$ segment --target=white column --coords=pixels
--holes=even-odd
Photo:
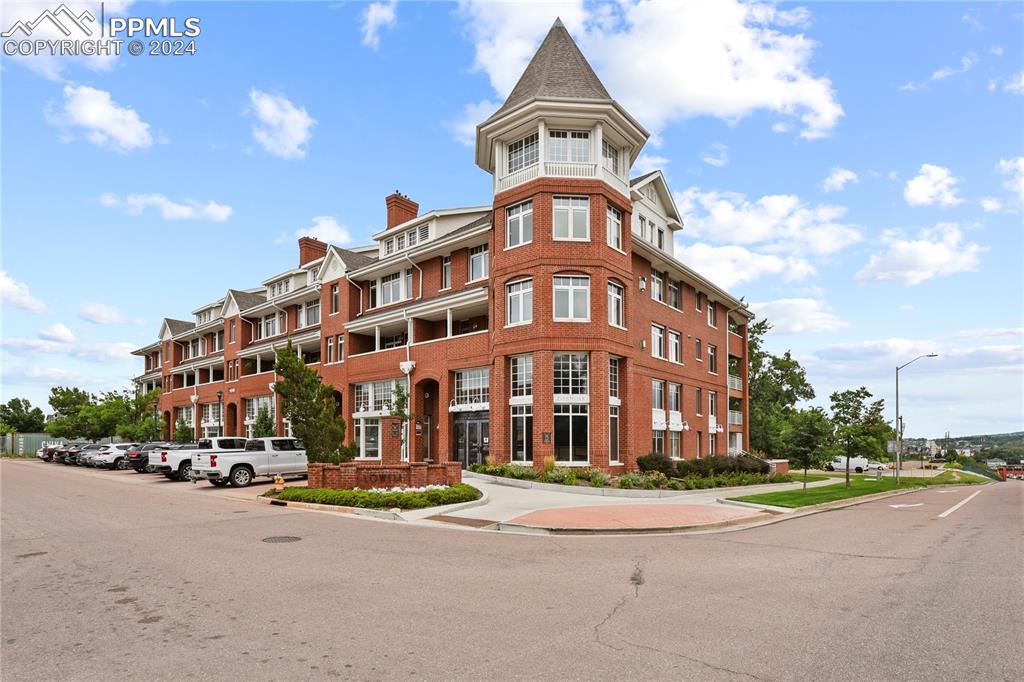
[[[375,335],[375,350],[380,350],[380,330],[379,326],[374,327]]]
[[[449,307],[446,312],[447,316],[447,336],[448,338],[452,337],[452,311]]]
[[[409,318],[407,321],[407,345],[412,345],[414,342],[413,333],[414,331],[413,318]]]
[[[261,356],[257,354],[256,358],[256,362],[257,374],[261,373],[262,369]]]
[[[602,149],[603,135],[603,127],[601,123],[597,123],[594,130],[592,149],[592,159],[595,161],[597,170],[596,177],[603,177],[603,153]]]
[[[542,119],[539,123],[538,132],[538,142],[539,164],[538,175],[542,176],[545,175],[546,143],[546,127],[545,123]]]
[[[200,371],[201,370],[198,369],[194,370],[194,384],[198,386],[200,382]]]

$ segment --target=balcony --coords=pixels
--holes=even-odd
[[[728,415],[728,421],[729,425],[743,425],[743,413],[739,411],[729,410]]]
[[[743,382],[741,377],[734,375],[730,374],[728,377],[728,386],[730,390],[739,391],[743,391]]]
[[[525,183],[542,176],[549,177],[583,179],[602,179],[624,195],[629,196],[628,186],[625,180],[611,171],[596,163],[584,162],[566,162],[547,161],[537,163],[501,177],[495,176],[494,187],[495,194]]]

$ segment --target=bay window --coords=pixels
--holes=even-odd
[[[613,326],[625,328],[624,309],[624,287],[616,282],[608,281],[608,323]]]
[[[532,201],[527,201],[506,209],[506,248],[511,248],[532,242]]]
[[[554,240],[583,241],[589,241],[589,197],[555,196],[553,200],[553,236]]]
[[[539,136],[536,132],[512,143],[508,146],[507,155],[508,160],[507,169],[507,173],[512,173],[522,169],[537,164],[539,157]]]
[[[547,148],[547,160],[555,162],[564,162],[585,163],[590,161],[590,131],[549,130]]]
[[[533,297],[532,280],[528,279],[506,284],[506,324],[509,326],[528,323],[532,321],[532,303]]]
[[[554,320],[561,321],[585,322],[590,320],[590,305],[589,301],[590,281],[589,276],[555,276],[553,280]]]
[[[607,234],[607,241],[608,245],[617,250],[622,250],[622,213],[613,207],[608,207],[606,216]]]

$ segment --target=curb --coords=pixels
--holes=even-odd
[[[718,498],[715,502],[726,505],[760,510],[772,514],[792,514],[796,509],[766,505],[734,500],[730,500],[723,498]]]
[[[548,527],[502,522],[495,524],[494,528],[498,531],[545,535],[569,535],[584,536],[682,534],[687,532],[712,530],[745,524],[756,518],[755,516],[741,518],[703,524],[692,524],[666,527],[646,528],[582,528]]]
[[[366,516],[380,519],[402,521],[406,520],[398,513],[380,510],[303,502],[278,500],[260,495],[255,498],[258,503],[275,506],[350,514],[360,516]]]

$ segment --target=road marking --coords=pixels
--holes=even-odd
[[[923,503],[917,503],[915,504],[894,504],[889,506],[895,509],[906,508],[910,508],[914,507],[923,506]]]
[[[982,492],[979,490],[959,502],[950,508],[940,514],[939,514],[937,518],[944,518],[956,511],[967,503],[972,499]]]

